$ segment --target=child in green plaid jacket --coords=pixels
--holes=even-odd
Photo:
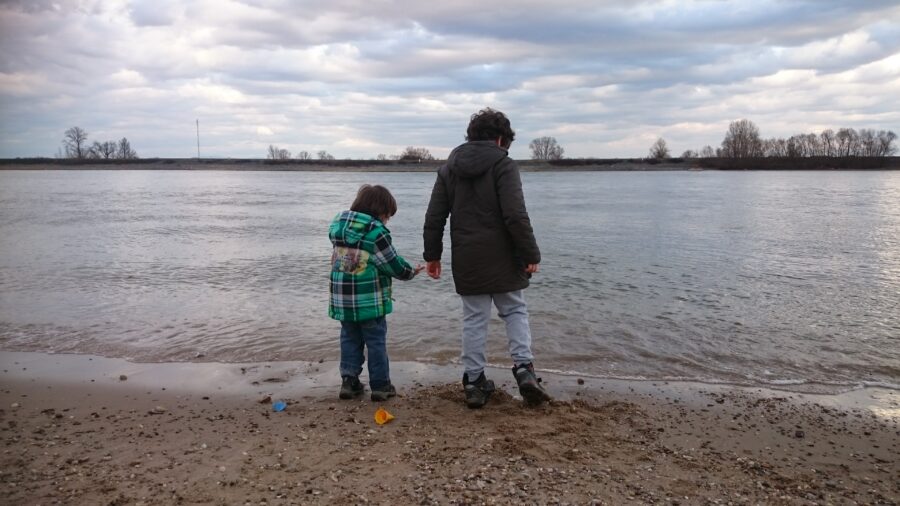
[[[351,399],[364,393],[364,387],[358,378],[366,358],[363,350],[367,348],[369,377],[372,401],[384,401],[396,395],[396,388],[390,383],[389,362],[386,347],[387,326],[385,316],[392,311],[391,289],[392,279],[410,280],[425,267],[421,265],[413,267],[399,255],[393,246],[390,233],[385,225],[397,210],[396,200],[387,189],[379,185],[362,185],[350,210],[339,213],[329,227],[329,238],[333,245],[330,291],[329,316],[341,322],[340,344],[341,348],[340,370],[342,382],[339,398]]]

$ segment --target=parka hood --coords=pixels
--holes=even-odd
[[[346,210],[337,215],[331,224],[329,231],[329,238],[334,242],[340,242],[349,245],[355,245],[361,241],[364,236],[376,228],[383,225],[381,221],[365,213]]]
[[[473,178],[482,175],[502,159],[508,156],[508,151],[492,141],[470,141],[455,148],[450,155],[447,163],[449,170],[462,178]]]

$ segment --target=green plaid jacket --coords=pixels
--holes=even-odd
[[[333,245],[331,263],[329,317],[341,321],[362,321],[384,316],[392,312],[392,278],[411,280],[416,274],[414,268],[398,254],[392,244],[390,232],[381,221],[367,214],[344,210],[334,218],[329,229],[329,238]]]

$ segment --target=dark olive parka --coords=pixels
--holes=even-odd
[[[538,264],[541,259],[525,204],[518,167],[505,150],[492,141],[472,141],[461,145],[452,151],[446,164],[439,169],[426,214],[424,229],[424,259],[428,261],[441,260],[444,228],[449,214],[452,258],[452,271],[457,293],[464,295],[500,293],[522,289],[528,287],[530,275],[525,272],[526,264]]]

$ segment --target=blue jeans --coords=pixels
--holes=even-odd
[[[368,349],[368,368],[370,388],[376,390],[390,384],[389,360],[386,348],[387,325],[385,316],[373,319],[357,322],[341,322],[340,345],[341,352],[340,369],[341,376],[350,376],[357,377],[362,371],[362,367],[366,359],[364,348]]]
[[[485,352],[488,327],[491,316],[492,305],[496,306],[500,317],[505,322],[509,351],[514,364],[518,365],[530,363],[533,359],[531,348],[532,340],[528,318],[527,306],[522,289],[510,292],[491,294],[462,296],[463,309],[462,353],[461,358],[468,381],[475,381],[484,369],[487,361]]]

